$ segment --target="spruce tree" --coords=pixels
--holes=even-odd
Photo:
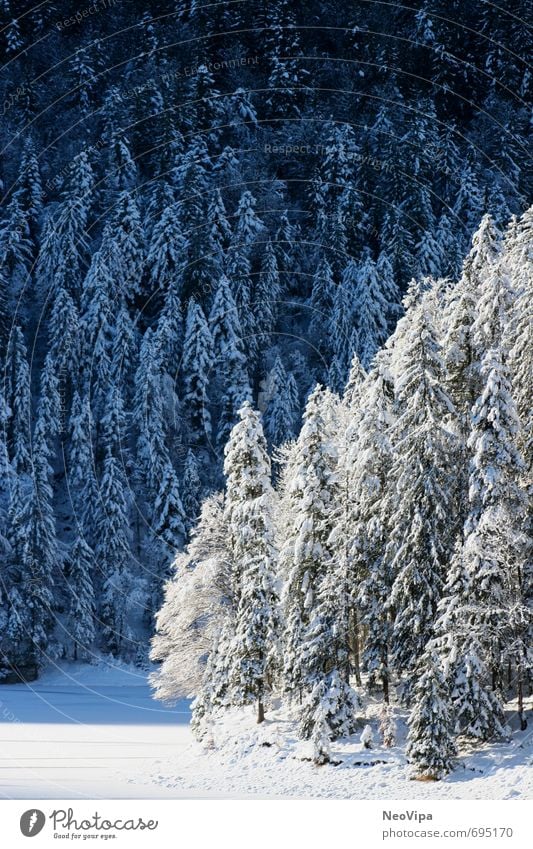
[[[392,574],[384,554],[387,542],[388,529],[391,517],[387,510],[387,496],[393,458],[391,441],[392,415],[392,386],[387,371],[385,358],[380,356],[361,393],[359,416],[355,417],[353,437],[348,444],[349,488],[351,507],[349,514],[350,546],[358,614],[367,630],[362,657],[362,666],[368,675],[368,683],[371,688],[379,684],[383,690],[385,701],[389,701],[390,679],[389,658],[391,634],[391,618],[386,606],[392,583]]]
[[[70,561],[68,581],[68,591],[70,598],[68,617],[68,636],[73,644],[73,660],[80,660],[89,658],[95,637],[96,627],[95,618],[96,606],[93,582],[93,575],[95,567],[93,551],[85,541],[82,535],[78,534],[70,552]]]
[[[98,521],[98,541],[95,553],[101,576],[101,588],[99,592],[99,617],[102,627],[101,635],[104,647],[115,656],[128,654],[128,650],[132,637],[129,615],[139,604],[139,600],[134,591],[132,576],[132,559],[129,536],[129,523],[124,479],[118,461],[109,448],[105,459],[100,491],[101,499]]]
[[[289,516],[283,537],[280,555],[280,565],[284,579],[282,600],[285,622],[283,650],[283,688],[292,700],[300,699],[299,717],[301,735],[311,740],[317,732],[317,721],[323,722],[321,707],[326,694],[334,688],[336,697],[330,701],[326,721],[330,738],[350,730],[357,700],[346,679],[346,647],[347,635],[334,626],[334,620],[344,621],[347,602],[344,577],[336,573],[333,544],[331,540],[332,522],[339,493],[336,450],[325,418],[327,394],[318,386],[309,397],[303,419],[302,429],[290,460],[292,482],[288,483],[287,504]]]
[[[259,415],[247,401],[239,410],[239,420],[232,430],[225,451],[224,469],[227,480],[225,509],[230,537],[237,603],[231,653],[230,691],[233,704],[257,703],[257,723],[264,721],[265,704],[279,660],[277,656],[278,629],[276,608],[277,602],[274,586],[276,555],[273,536],[272,511],[273,493],[270,480],[270,462]]]
[[[67,479],[69,498],[73,513],[87,543],[94,547],[97,536],[95,524],[95,516],[99,508],[99,498],[98,487],[95,475],[96,458],[92,439],[93,425],[89,398],[80,398],[79,392],[75,392],[73,399],[69,425],[70,441],[67,463]]]
[[[499,349],[490,349],[484,357],[481,370],[483,390],[472,411],[472,429],[468,442],[470,454],[469,511],[465,527],[464,554],[471,583],[472,633],[484,648],[484,657],[492,677],[492,687],[497,693],[502,690],[506,640],[509,636],[510,615],[517,605],[525,611],[522,581],[526,566],[529,547],[523,533],[527,499],[519,484],[525,466],[516,445],[520,426],[510,388],[508,372]],[[524,677],[522,659],[518,658],[522,687]]]
[[[467,557],[463,542],[459,540],[452,558],[442,598],[438,607],[439,614],[435,626],[435,638],[432,643],[442,662],[450,690],[450,696],[456,734],[460,734],[479,741],[485,741],[506,736],[505,721],[501,703],[491,687],[489,673],[484,659],[485,653],[474,628],[473,614],[476,608],[472,603],[472,587],[467,565]]]
[[[387,337],[389,314],[389,305],[381,289],[380,277],[376,264],[368,256],[357,270],[353,293],[354,301],[354,321],[350,336],[350,346],[357,354],[363,366],[368,368],[376,352],[384,343]]]
[[[154,532],[171,553],[175,553],[178,549],[182,547],[186,536],[185,524],[186,518],[180,495],[177,477],[172,465],[166,464],[163,474],[160,489],[154,505]]]
[[[130,303],[142,292],[145,257],[145,240],[140,211],[135,196],[130,191],[122,191],[119,196],[113,209],[113,213],[104,231],[102,246],[110,272],[113,278],[114,290],[120,292],[123,298]]]
[[[147,261],[154,290],[160,289],[164,292],[172,285],[177,287],[178,295],[181,285],[182,272],[186,256],[187,242],[183,235],[178,210],[175,204],[170,203],[162,211],[155,221],[151,234],[147,255]]]
[[[11,335],[7,352],[6,369],[6,401],[11,411],[11,416],[8,423],[7,438],[9,455],[17,474],[28,473],[31,463],[30,448],[31,409],[30,374],[27,359],[27,352],[23,333],[19,327],[15,325]]]
[[[213,341],[203,312],[199,304],[191,299],[188,307],[185,332],[184,353],[182,364],[182,376],[185,390],[184,399],[187,411],[193,440],[200,441],[211,434],[211,417],[209,407],[208,388],[211,377],[211,370],[213,362]]]
[[[202,488],[199,465],[193,452],[190,448],[187,454],[183,471],[181,486],[182,500],[185,516],[185,526],[188,533],[195,526],[200,515]]]
[[[161,359],[157,338],[149,327],[145,333],[140,347],[139,364],[135,375],[134,420],[137,432],[136,461],[137,471],[151,496],[157,493],[162,481],[164,470],[169,461],[168,450],[166,444],[163,411],[163,401],[161,385]]]
[[[395,365],[397,375],[395,390],[399,413],[391,434],[393,461],[391,473],[395,483],[387,494],[390,504],[386,508],[391,518],[386,549],[385,561],[393,576],[393,583],[388,605],[393,617],[391,659],[396,670],[411,675],[431,634],[438,602],[441,596],[447,559],[453,549],[457,529],[452,518],[456,513],[455,463],[456,441],[453,432],[454,408],[445,390],[443,363],[431,316],[424,302],[413,306],[399,326],[401,333]]]
[[[408,720],[409,728],[406,751],[408,761],[412,766],[412,774],[414,778],[436,780],[441,779],[452,770],[456,751],[453,735],[449,691],[438,659],[432,652],[427,652],[420,660],[417,672],[417,680],[414,692],[413,707]]]
[[[278,264],[276,255],[270,238],[266,245],[262,259],[253,302],[254,320],[255,330],[259,338],[259,343],[262,349],[266,348],[271,342],[277,319],[281,289]]]
[[[277,356],[272,369],[267,378],[266,384],[268,403],[264,416],[265,430],[270,445],[279,446],[293,438],[298,410],[295,406],[294,392],[288,375],[279,356]]]

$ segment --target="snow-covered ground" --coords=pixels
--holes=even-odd
[[[255,725],[252,711],[242,711],[214,729],[215,749],[204,750],[193,740],[188,725],[190,715],[187,701],[169,709],[152,700],[146,674],[134,668],[113,665],[79,666],[64,665],[48,672],[34,685],[0,685],[0,798],[111,798],[256,797],[411,799],[494,799],[533,798],[533,734],[514,732],[511,744],[491,744],[474,753],[461,752],[458,770],[441,783],[410,782],[401,748],[364,750],[356,734],[352,740],[333,745],[332,758],[341,763],[316,768],[307,760],[305,747],[295,743],[290,720],[274,713],[261,728]],[[371,703],[368,707],[371,725],[376,726]],[[400,741],[406,730],[400,721],[399,732]]]
[[[149,775],[156,769],[160,759],[166,760],[171,754],[178,762],[191,741],[188,725],[190,714],[187,701],[170,710],[153,700],[145,673],[134,668],[117,665],[63,665],[47,672],[33,685],[0,685],[0,798],[163,798],[177,795],[157,786],[139,785],[132,777]]]

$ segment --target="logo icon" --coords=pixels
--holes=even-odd
[[[40,833],[45,824],[46,818],[44,813],[37,809],[30,809],[22,814],[20,821],[20,828],[23,835],[27,837],[33,837]]]

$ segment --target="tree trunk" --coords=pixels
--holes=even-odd
[[[517,711],[519,719],[521,731],[525,731],[528,725],[527,720],[524,714],[524,667],[523,667],[520,655],[517,659]]]
[[[258,724],[262,723],[264,721],[265,717],[264,707],[263,703],[260,698],[258,701],[257,723]]]
[[[352,646],[354,666],[354,673],[357,686],[361,688],[362,684],[360,666],[360,655],[359,634],[359,630],[356,610],[353,611],[352,626]]]
[[[382,679],[382,685],[385,704],[389,704],[390,702],[389,687],[388,672],[383,674]]]

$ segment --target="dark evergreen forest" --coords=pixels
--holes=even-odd
[[[457,280],[484,214],[501,231],[531,204],[529,141],[532,38],[529,1],[513,0],[499,6],[484,0],[425,0],[419,3],[231,0],[216,3],[107,0],[83,3],[1,1],[0,131],[0,675],[33,677],[49,658],[89,658],[96,650],[144,665],[174,555],[186,545],[205,499],[223,486],[224,449],[244,401],[260,411],[275,481],[281,473],[280,447],[299,435],[303,410],[317,382],[340,394],[345,388],[354,354],[367,371],[402,316],[411,279]]]

